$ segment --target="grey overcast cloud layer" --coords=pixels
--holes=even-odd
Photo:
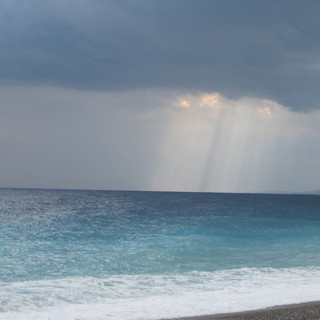
[[[90,0],[0,0],[0,187],[111,189],[234,192],[295,191],[319,190],[320,185],[320,1],[316,0]]]
[[[295,110],[306,110],[319,109],[320,40],[320,2],[316,0],[299,1],[293,0],[270,0],[266,1],[246,0],[136,0],[132,1],[78,0],[1,0],[0,5],[0,80],[2,84],[40,85],[52,85],[79,89],[102,90],[122,90],[148,88],[171,88],[219,92],[230,98],[249,96],[274,100]]]

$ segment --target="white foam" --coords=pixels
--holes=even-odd
[[[269,268],[249,268],[211,272],[196,272],[174,275],[126,275],[114,276],[103,279],[89,278],[76,278],[41,281],[31,281],[15,283],[0,283],[0,320],[106,320],[110,319],[119,320],[156,319],[240,311],[263,308],[275,305],[320,300],[320,267],[302,268],[275,269]]]

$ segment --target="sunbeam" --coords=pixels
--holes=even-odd
[[[279,145],[284,144],[284,136],[294,129],[291,125],[287,130],[283,124],[297,117],[294,113],[273,101],[245,98],[237,100],[230,100],[216,93],[195,95],[187,94],[178,98],[171,103],[171,108],[168,112],[168,123],[163,138],[163,147],[159,146],[159,158],[157,168],[152,180],[152,188],[159,190],[178,190],[228,192],[239,192],[270,191],[273,186],[272,177],[278,174],[275,169],[279,154]]]

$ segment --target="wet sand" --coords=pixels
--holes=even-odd
[[[272,308],[263,309],[254,311],[250,311],[235,313],[231,313],[221,314],[179,318],[174,320],[320,320],[320,301],[316,301],[318,302],[313,302],[272,307]]]

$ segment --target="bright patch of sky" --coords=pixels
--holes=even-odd
[[[84,91],[49,87],[2,87],[0,92],[2,99],[2,116],[0,120],[0,141],[2,152],[0,172],[1,176],[1,187],[16,187],[114,189],[231,192],[276,191],[297,191],[318,189],[320,178],[318,167],[320,148],[314,148],[320,140],[320,110],[306,113],[295,112],[273,101],[248,98],[231,100],[216,92],[186,92],[160,89],[105,92]]]

